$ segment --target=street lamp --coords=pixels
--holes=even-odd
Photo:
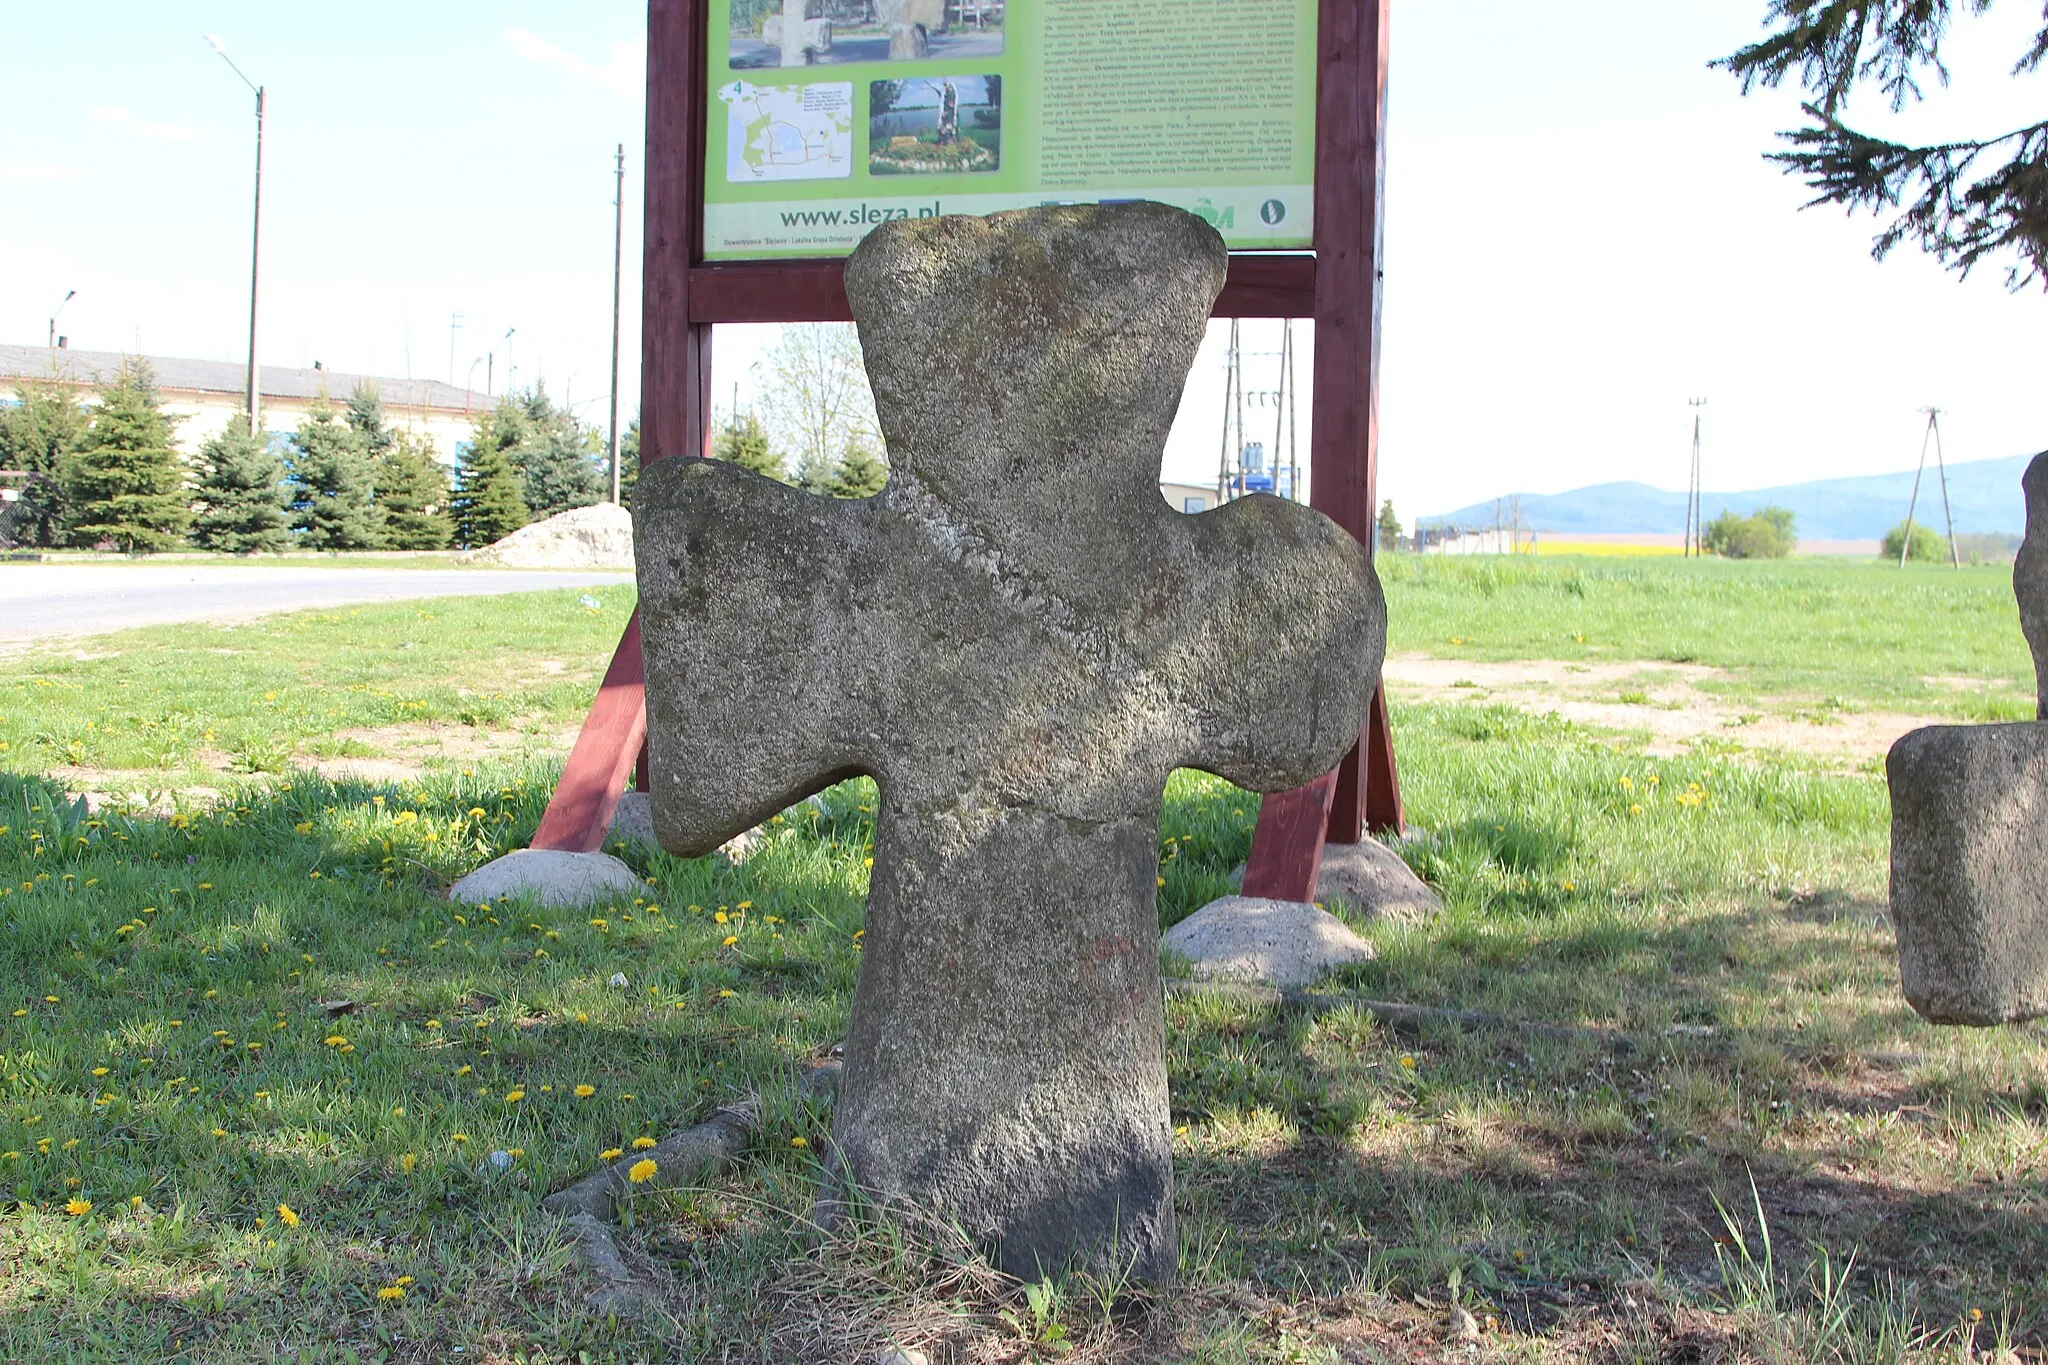
[[[69,290],[53,311],[49,319],[49,348],[54,351],[57,343],[56,320],[70,300],[75,297],[77,290]]]
[[[260,433],[258,357],[258,287],[260,274],[261,187],[263,163],[266,89],[253,83],[229,57],[223,44],[215,35],[207,34],[205,39],[255,95],[256,133],[256,153],[252,245],[249,354],[247,368],[246,404],[250,435],[254,436]]]

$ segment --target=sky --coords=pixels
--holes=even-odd
[[[1409,520],[1494,496],[1626,479],[1683,486],[1695,398],[1704,398],[1705,484],[1723,491],[1913,467],[1929,404],[1940,405],[1948,459],[2003,458],[2048,446],[2048,293],[2008,294],[1998,268],[1961,280],[1909,247],[1872,262],[1873,219],[1800,206],[1807,193],[1761,157],[1797,116],[1794,91],[1749,96],[1706,63],[1758,35],[1765,0],[1580,0],[1563,8],[1510,0],[1393,0],[1380,488]],[[246,355],[253,96],[203,38],[215,33],[244,72],[269,88],[264,220],[263,359],[268,363],[495,386],[542,380],[586,420],[603,423],[610,351],[614,147],[626,145],[624,410],[636,408],[645,7],[622,0],[277,5],[206,0],[0,0],[10,78],[0,86],[0,341],[37,342],[65,290],[78,290],[58,321],[76,348],[232,359]],[[2019,126],[2048,110],[2048,75],[2006,75],[2040,17],[2028,0],[2000,0],[1986,18],[1959,21],[1949,55],[1955,83],[1895,119],[1873,92],[1849,111],[1875,131],[1938,138]],[[1215,478],[1222,343],[1211,335],[1167,451],[1165,473],[1198,482]],[[714,343],[714,393],[750,405],[773,329],[729,328]],[[1247,352],[1277,352],[1278,323],[1246,322]],[[1274,388],[1272,356],[1252,356],[1247,388]]]

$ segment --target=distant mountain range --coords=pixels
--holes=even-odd
[[[1744,515],[1767,504],[1792,510],[1800,538],[1810,540],[1877,540],[1904,518],[1914,482],[1912,470],[1899,473],[1827,480],[1731,493],[1704,493],[1703,516],[1710,521],[1725,510]],[[1555,495],[1519,494],[1523,527],[1558,534],[1681,534],[1685,526],[1685,495],[1633,481],[1591,486]],[[2021,534],[2025,529],[2025,507],[2020,481],[2031,455],[1947,466],[1948,496],[1957,533]],[[1443,514],[1422,517],[1425,525],[1491,528],[1496,523],[1496,504],[1490,500]],[[1916,520],[1941,528],[1941,492],[1931,462],[1922,483]]]

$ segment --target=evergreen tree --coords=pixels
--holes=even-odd
[[[636,414],[620,441],[620,504],[630,508],[640,472],[640,420]]]
[[[603,447],[600,433],[577,422],[566,408],[555,408],[542,385],[536,384],[523,398],[526,433],[513,452],[513,460],[521,475],[523,497],[534,520],[603,501],[609,487],[601,461]]]
[[[1803,175],[1817,202],[1897,214],[1875,238],[1873,254],[1880,259],[1908,238],[1965,276],[1982,259],[2009,255],[2007,286],[2016,290],[2035,280],[2048,289],[2048,119],[1979,139],[1964,138],[1924,145],[1895,142],[1860,132],[1844,120],[1855,87],[1870,80],[1884,93],[1893,114],[1923,97],[1920,82],[1928,72],[1947,85],[1941,49],[1956,10],[1982,15],[1994,0],[1768,0],[1765,23],[1774,31],[1716,63],[1739,78],[1745,95],[1758,86],[1774,87],[1793,74],[1809,97],[1806,126],[1780,135],[1793,149],[1771,156],[1789,174]],[[2038,72],[2048,60],[2048,10],[2043,11],[2043,25],[2011,72],[2015,77]]]
[[[783,457],[772,448],[767,427],[755,412],[750,411],[742,415],[737,415],[714,435],[711,452],[713,458],[733,463],[778,481],[786,481],[787,474]],[[636,457],[637,453],[637,419],[633,431]]]
[[[89,426],[88,413],[67,391],[53,384],[24,383],[15,388],[16,405],[0,409],[0,468],[24,471],[30,476],[11,509],[10,536],[17,543],[46,547],[61,543],[66,505],[60,480],[66,460],[82,446]]]
[[[855,437],[849,439],[834,469],[826,491],[833,497],[850,499],[870,497],[882,491],[888,480],[888,466],[865,440]]]
[[[109,542],[129,554],[175,547],[191,519],[184,466],[172,444],[174,419],[159,411],[152,370],[144,360],[125,361],[113,383],[101,387],[100,399],[80,446],[63,461],[60,482],[70,506],[68,538],[72,544],[90,546]]]
[[[458,470],[452,509],[458,543],[465,548],[479,548],[493,543],[528,523],[531,517],[522,495],[520,478],[505,447],[488,441],[473,445],[464,456]]]
[[[239,415],[222,431],[201,445],[200,456],[206,470],[196,489],[203,506],[196,516],[191,538],[203,548],[234,554],[282,551],[290,546],[289,501],[283,462],[271,448],[267,434],[252,436]]]
[[[825,452],[813,449],[800,452],[792,481],[794,485],[808,492],[822,496],[831,496],[838,462]]]
[[[447,548],[456,530],[450,511],[451,491],[447,472],[434,453],[431,441],[406,433],[393,433],[394,439],[376,463],[377,508],[382,522],[381,544],[388,550],[438,550]]]
[[[374,504],[374,469],[357,428],[337,418],[335,408],[323,398],[312,405],[291,438],[290,475],[295,494],[292,504],[295,527],[304,533],[301,543],[314,550],[339,551],[376,548],[380,527]]]
[[[492,446],[503,453],[519,475],[522,500],[532,520],[600,501],[608,489],[600,461],[602,446],[598,433],[577,423],[567,410],[556,408],[542,386],[537,385],[521,394],[507,395],[474,423],[473,453]]]
[[[385,424],[380,394],[374,383],[359,380],[353,388],[345,408],[344,418],[348,425],[357,435],[363,448],[373,459],[382,455],[391,448],[396,438],[396,432]]]
[[[1390,499],[1385,499],[1378,515],[1377,522],[1380,548],[1396,550],[1401,548],[1404,538],[1403,525]]]

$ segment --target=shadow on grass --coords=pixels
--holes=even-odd
[[[429,1341],[588,1341],[575,1274],[505,1275],[506,1239],[543,1197],[638,1138],[673,1131],[759,1086],[771,1090],[843,1032],[873,835],[871,787],[851,782],[786,813],[744,865],[626,852],[649,892],[593,911],[451,906],[445,886],[531,835],[553,776],[542,767],[385,785],[293,778],[181,819],[85,814],[41,778],[0,775],[0,991],[0,1055],[0,1149],[21,1153],[0,1186],[41,1211],[0,1234],[32,1270],[17,1291],[29,1321],[60,1331],[95,1310],[134,1324],[137,1341],[185,1331],[228,1351],[307,1328],[350,1342],[374,1339],[380,1288],[411,1274],[409,1330]],[[1361,1283],[1441,1300],[1452,1280],[1540,1333],[1616,1307],[1630,1283],[1662,1274],[1672,1295],[1705,1303],[1717,1293],[1715,1195],[1740,1220],[1754,1172],[1791,1294],[1815,1245],[1857,1259],[1860,1293],[1896,1275],[1928,1317],[2011,1302],[2032,1334],[2045,1297],[2039,1039],[1935,1036],[1897,1002],[1888,933],[1851,894],[1697,899],[1570,883],[1586,843],[1569,811],[1549,820],[1469,816],[1408,848],[1453,887],[1453,909],[1434,926],[1374,930],[1381,954],[1337,983],[1370,996],[1629,1032],[1636,1051],[1450,1028],[1398,1040],[1354,1012],[1310,1019],[1210,1001],[1169,1007],[1175,1121],[1189,1127],[1180,1164],[1186,1271],[1195,1291],[1248,1282],[1279,1296],[1328,1296]],[[701,1311],[681,1340],[707,1351],[759,1327],[757,1285],[794,1251],[828,1117],[783,1103],[739,1172],[650,1208],[638,1242]],[[1170,787],[1162,832],[1163,922],[1205,902],[1244,856],[1256,804],[1223,784],[1181,773]],[[130,1193],[185,1220],[176,1238],[115,1223]],[[95,1244],[53,1210],[88,1197],[118,1236]],[[1929,1055],[1918,1069],[1874,1068],[1860,1053],[1904,1039]],[[281,1203],[310,1215],[294,1242],[253,1226]],[[63,1297],[91,1265],[106,1271],[96,1299]],[[605,1343],[652,1340],[623,1325]],[[234,1283],[232,1305],[198,1286]]]

